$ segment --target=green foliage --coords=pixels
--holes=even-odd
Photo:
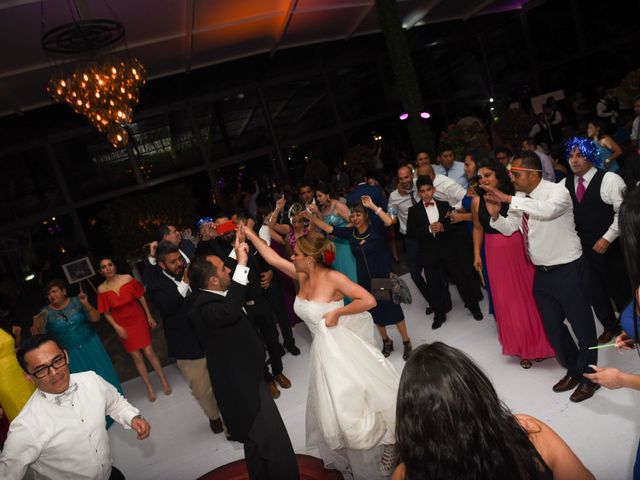
[[[456,159],[462,162],[465,151],[471,149],[475,150],[479,149],[490,150],[488,136],[483,126],[476,122],[476,123],[464,125],[450,125],[448,129],[440,134],[440,145],[446,145],[452,148]]]
[[[195,203],[191,193],[191,188],[182,184],[152,191],[113,199],[102,209],[99,215],[102,221],[102,229],[113,247],[115,255],[121,258],[134,258],[142,255],[142,246],[156,239],[158,226],[162,224],[170,224],[181,228],[191,226],[196,218]]]

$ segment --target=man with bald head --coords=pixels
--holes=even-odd
[[[423,176],[427,176],[431,177],[435,190],[434,199],[447,202],[455,209],[462,208],[462,200],[466,195],[466,190],[454,180],[444,175],[437,174],[432,166],[428,164],[426,164],[419,167],[417,170],[418,177]]]

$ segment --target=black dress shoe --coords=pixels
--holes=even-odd
[[[582,383],[575,390],[570,397],[571,401],[576,403],[581,402],[593,396],[596,390],[600,388],[600,384],[590,383]]]
[[[284,348],[290,353],[294,356],[297,356],[301,354],[301,352],[299,348],[294,343],[292,344],[284,344]]]
[[[477,321],[479,321],[483,319],[483,315],[478,306],[473,307],[475,308],[471,308],[469,309],[472,314],[474,319]]]
[[[428,304],[425,310],[425,314],[427,315],[430,315],[434,312],[432,307],[429,305]]]
[[[213,420],[209,420],[211,431],[215,434],[221,433],[223,430],[223,425],[222,421],[219,416],[217,419]]]
[[[612,341],[613,339],[619,335],[620,331],[621,330],[618,329],[614,330],[604,330],[602,334],[598,337],[597,342],[600,344],[608,343]]]
[[[570,390],[574,388],[579,384],[578,380],[574,378],[569,376],[564,376],[559,382],[555,384],[552,388],[554,392],[564,392]]]
[[[431,328],[434,330],[440,328],[446,320],[447,319],[438,318],[440,319],[434,319],[433,323]]]

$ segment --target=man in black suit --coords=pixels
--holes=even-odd
[[[196,254],[196,247],[189,239],[183,239],[180,231],[173,225],[163,224],[159,226],[157,240],[149,244],[149,254],[145,262],[142,278],[145,286],[160,276],[161,272],[159,267],[157,266],[155,256],[158,243],[162,241],[167,241],[177,246],[186,264],[189,264]]]
[[[414,238],[418,241],[419,259],[413,259],[422,262],[425,273],[430,303],[434,313],[433,329],[437,329],[445,322],[448,309],[446,286],[441,280],[445,271],[453,279],[464,303],[476,320],[482,320],[483,316],[478,305],[472,262],[465,236],[467,233],[463,224],[453,224],[448,221],[447,214],[451,209],[450,204],[432,199],[435,191],[431,177],[422,176],[417,179],[416,185],[421,202],[409,208],[407,222],[407,236]]]
[[[175,358],[178,368],[190,387],[192,393],[209,419],[210,427],[215,434],[223,431],[223,427],[218,406],[214,394],[207,368],[207,364],[204,351],[197,337],[194,329],[187,315],[185,298],[191,291],[184,260],[177,246],[168,241],[161,241],[158,246],[156,253],[157,264],[161,271],[161,275],[157,276],[147,285],[145,293],[147,297],[160,312],[163,319],[163,325],[169,356]]]
[[[231,279],[229,269],[220,257],[213,255],[196,258],[189,269],[192,287],[197,293],[188,315],[192,320],[205,349],[212,383],[216,385],[219,405],[232,439],[243,443],[250,480],[297,480],[299,475],[294,452],[286,429],[276,406],[269,393],[263,377],[264,346],[257,332],[244,311],[249,273],[249,246],[239,238],[235,240],[234,250],[237,263]]]
[[[249,263],[250,268],[245,305],[244,306],[249,317],[261,334],[269,354],[271,370],[265,365],[264,376],[273,398],[277,398],[281,395],[278,386],[285,389],[291,387],[291,381],[284,375],[282,359],[283,352],[280,344],[276,322],[272,308],[265,294],[265,289],[260,286],[270,282],[274,273],[254,248],[250,248]],[[219,215],[215,220],[216,237],[199,243],[197,250],[197,257],[209,255],[215,255],[222,259],[230,269],[235,269],[236,261],[233,247],[236,237],[236,224],[227,217]]]

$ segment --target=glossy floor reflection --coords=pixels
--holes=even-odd
[[[413,287],[411,280],[404,275],[414,295],[414,304],[403,307],[414,347],[425,342],[442,341],[463,350],[472,356],[490,376],[503,400],[513,411],[528,413],[546,422],[560,434],[599,480],[630,478],[640,431],[637,419],[638,392],[627,390],[599,390],[592,399],[576,405],[569,401],[570,392],[557,394],[551,391],[552,385],[564,375],[564,371],[553,358],[536,364],[529,370],[521,369],[518,359],[502,356],[493,317],[486,314],[483,321],[474,321],[452,288],[454,307],[443,327],[435,331],[431,330],[431,318],[424,315],[425,302]],[[170,396],[162,395],[158,378],[151,374],[158,391],[158,399],[153,404],[147,400],[145,387],[138,377],[123,384],[126,397],[139,408],[152,425],[151,438],[139,442],[132,432],[114,424],[110,431],[114,463],[129,479],[180,480],[194,479],[219,466],[244,457],[242,445],[227,441],[222,434],[215,435],[210,431],[208,422],[175,366],[164,367],[174,390]],[[311,338],[305,326],[299,323],[293,330],[302,354],[297,357],[287,355],[283,358],[285,373],[294,384],[276,401],[286,425],[296,453],[315,454],[305,448],[305,407],[307,391],[308,355]],[[640,372],[640,358],[633,350],[620,355],[613,349],[599,350],[599,366],[611,365],[632,372]],[[397,331],[391,327],[390,334],[397,348],[389,358],[399,370],[403,367],[401,339]],[[481,310],[488,311],[485,301]]]

